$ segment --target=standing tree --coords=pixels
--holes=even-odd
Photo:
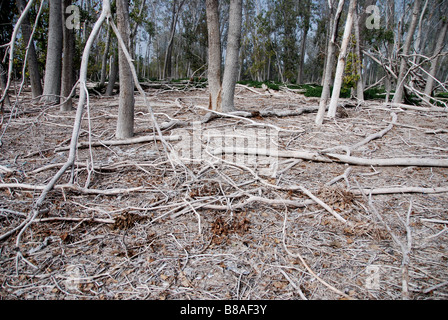
[[[447,17],[442,17],[442,26],[440,32],[438,36],[433,55],[434,59],[432,60],[425,88],[425,93],[424,100],[429,103],[433,88],[434,83],[434,79],[436,76],[438,61],[440,53],[446,43],[444,39],[448,28],[448,24]]]
[[[311,0],[306,0],[304,6],[302,14],[303,15],[302,32],[302,40],[299,59],[299,65],[296,83],[302,85],[303,81],[304,61],[307,37],[310,27],[311,23],[310,24],[311,16],[312,12],[311,11],[312,7],[311,6],[312,3]]]
[[[134,81],[132,75],[131,69],[121,46],[118,46],[118,61],[120,84],[120,97],[118,105],[118,117],[116,135],[117,139],[122,139],[131,138],[134,134]],[[130,31],[131,33],[129,22],[129,0],[117,0],[117,26],[119,31],[128,51],[130,46]]]
[[[42,95],[42,91],[41,78],[39,73],[37,56],[34,43],[32,40],[30,43],[31,33],[32,32],[28,14],[26,14],[22,23],[21,27],[23,38],[25,45],[29,45],[28,49],[27,62],[28,70],[29,74],[32,93],[32,97],[35,98]],[[22,13],[27,3],[23,0],[15,0],[20,13]]]
[[[207,25],[209,37],[209,68],[208,70],[210,84],[210,101],[209,105],[211,110],[226,112],[230,112],[235,110],[234,103],[234,97],[235,87],[238,75],[239,65],[239,56],[241,36],[242,20],[242,0],[231,0],[229,10],[229,23],[227,39],[225,66],[222,83],[220,79],[221,67],[221,57],[218,6],[218,1],[214,0],[207,0]]]
[[[241,36],[242,18],[242,0],[230,0],[229,17],[229,26],[226,50],[225,68],[224,70],[222,88],[222,112],[230,112],[235,110],[234,103],[234,92],[238,74],[239,64],[239,53]]]
[[[207,27],[208,31],[208,72],[209,94],[209,109],[217,111],[221,111],[221,60],[221,47],[219,21],[219,0],[206,0]]]
[[[63,41],[62,18],[62,5],[61,0],[49,0],[50,7],[49,26],[48,36],[47,51],[43,96],[43,101],[54,103],[59,103],[59,96],[61,92],[61,82],[62,58]]]
[[[350,39],[351,31],[353,23],[354,13],[355,12],[357,3],[356,0],[350,0],[349,11],[348,13],[345,27],[338,60],[335,76],[332,94],[328,112],[328,117],[335,117],[336,113],[337,105],[339,97],[343,79],[343,73],[345,68],[347,49]]]
[[[177,23],[181,9],[185,2],[185,0],[181,0],[179,4],[177,0],[173,0],[172,11],[172,16],[170,30],[170,34],[167,47],[165,54],[164,68],[163,73],[163,78],[171,78],[172,74],[172,64],[171,60],[172,58],[173,44]]]
[[[326,61],[326,65],[324,71],[322,92],[318,111],[315,122],[319,125],[323,124],[323,120],[328,99],[330,96],[330,85],[333,71],[333,67],[338,29],[339,23],[340,18],[344,4],[344,0],[339,0],[338,6],[336,11],[334,14],[334,5],[330,8],[332,19],[331,34],[328,41],[328,45]],[[331,4],[330,0],[329,2],[330,6]]]
[[[404,82],[406,75],[407,56],[409,52],[414,35],[415,30],[417,26],[419,12],[420,6],[420,0],[415,0],[413,8],[411,21],[406,38],[401,55],[399,72],[397,81],[397,85],[395,93],[393,99],[393,103],[401,103],[403,98]]]
[[[75,40],[74,30],[71,26],[67,26],[64,22],[63,27],[63,53],[62,68],[61,91],[61,97],[66,100],[61,104],[60,111],[70,111],[72,108],[72,101],[70,96],[74,83],[74,76],[73,72],[74,68]],[[62,8],[63,9],[62,13],[65,18],[64,21],[67,21],[67,19],[70,14],[66,12],[66,8],[71,5],[71,0],[64,0]]]

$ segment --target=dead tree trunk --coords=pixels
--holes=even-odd
[[[336,113],[337,105],[339,98],[343,78],[343,74],[345,66],[347,50],[350,38],[353,22],[354,13],[357,4],[356,0],[351,0],[350,3],[343,37],[337,65],[334,83],[333,90],[328,112],[328,117],[335,117]]]
[[[420,5],[420,0],[415,0],[413,8],[411,21],[402,53],[399,72],[397,81],[397,85],[395,93],[393,99],[393,103],[401,103],[403,98],[403,92],[407,61],[406,63],[406,56],[409,52],[413,38],[414,33],[417,25]]]

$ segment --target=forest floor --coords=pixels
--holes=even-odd
[[[351,155],[367,159],[404,157],[446,159],[448,149],[447,113],[386,107],[379,100],[343,109],[333,121],[327,118],[321,127],[314,125],[315,111],[295,116],[241,118],[219,117],[200,125],[200,162],[169,159],[160,140],[114,146],[105,142],[114,139],[119,97],[90,96],[90,114],[84,116],[80,142],[101,142],[95,147],[79,149],[74,170],[68,170],[47,197],[40,215],[21,236],[19,257],[16,242],[18,231],[0,241],[0,299],[448,299],[448,167],[350,165],[327,158],[328,161],[258,155],[224,155],[213,151],[217,136],[234,132],[237,141],[249,146],[251,139],[237,140],[244,133],[273,138],[267,145],[282,151],[318,152],[331,147],[350,146],[391,125],[393,111],[398,119],[385,135],[351,150]],[[33,104],[26,94],[13,117],[5,112],[2,130],[8,125],[0,150],[0,237],[22,224],[45,186],[67,159],[75,112],[61,113],[57,108]],[[197,121],[204,118],[209,96],[206,90],[147,90],[159,124],[172,120]],[[291,110],[318,105],[318,98],[305,98],[303,95],[285,89],[268,94],[262,90],[237,86],[235,104],[238,110]],[[135,137],[151,136],[154,134],[148,110],[136,92]],[[195,132],[190,125],[164,130],[164,136],[190,137]],[[183,141],[167,141],[177,150]],[[383,192],[377,188],[396,188]],[[405,187],[442,189],[405,189]],[[68,185],[73,174],[74,185]]]

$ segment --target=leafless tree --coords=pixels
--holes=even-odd
[[[27,63],[33,99],[41,95],[43,91],[42,92],[41,78],[39,73],[37,56],[34,44],[34,42],[30,40],[32,32],[28,14],[25,14],[23,23],[21,27],[23,39],[25,43],[29,45],[27,59]],[[20,13],[22,13],[27,3],[23,0],[16,0],[16,3]]]

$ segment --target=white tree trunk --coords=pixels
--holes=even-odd
[[[406,57],[403,57],[408,54],[410,49],[414,34],[417,24],[420,5],[420,0],[415,0],[414,3],[412,15],[411,23],[409,27],[405,43],[403,48],[400,66],[397,82],[397,87],[393,99],[393,103],[401,103],[403,98],[403,92],[406,69]]]
[[[62,53],[63,38],[62,29],[62,4],[61,0],[49,0],[50,8],[50,12],[48,38],[45,73],[43,95],[43,101],[55,103],[59,103],[59,97],[61,90]]]
[[[230,112],[235,110],[234,103],[234,95],[236,82],[237,80],[239,64],[239,54],[241,34],[242,18],[242,0],[230,0],[229,21],[229,26],[226,50],[225,70],[224,71],[222,89],[222,112]]]
[[[315,122],[318,126],[322,124],[328,100],[330,96],[330,86],[332,75],[334,58],[335,54],[336,39],[337,35],[339,22],[345,0],[339,0],[338,8],[333,18],[330,37],[328,43],[327,49],[326,64],[324,71],[322,92],[318,111]]]
[[[349,10],[344,31],[341,47],[338,60],[333,88],[332,95],[329,107],[328,114],[329,117],[335,117],[336,113],[337,105],[341,89],[346,59],[347,49],[350,39],[351,32],[354,18],[354,12],[357,3],[356,0],[350,0]]]

